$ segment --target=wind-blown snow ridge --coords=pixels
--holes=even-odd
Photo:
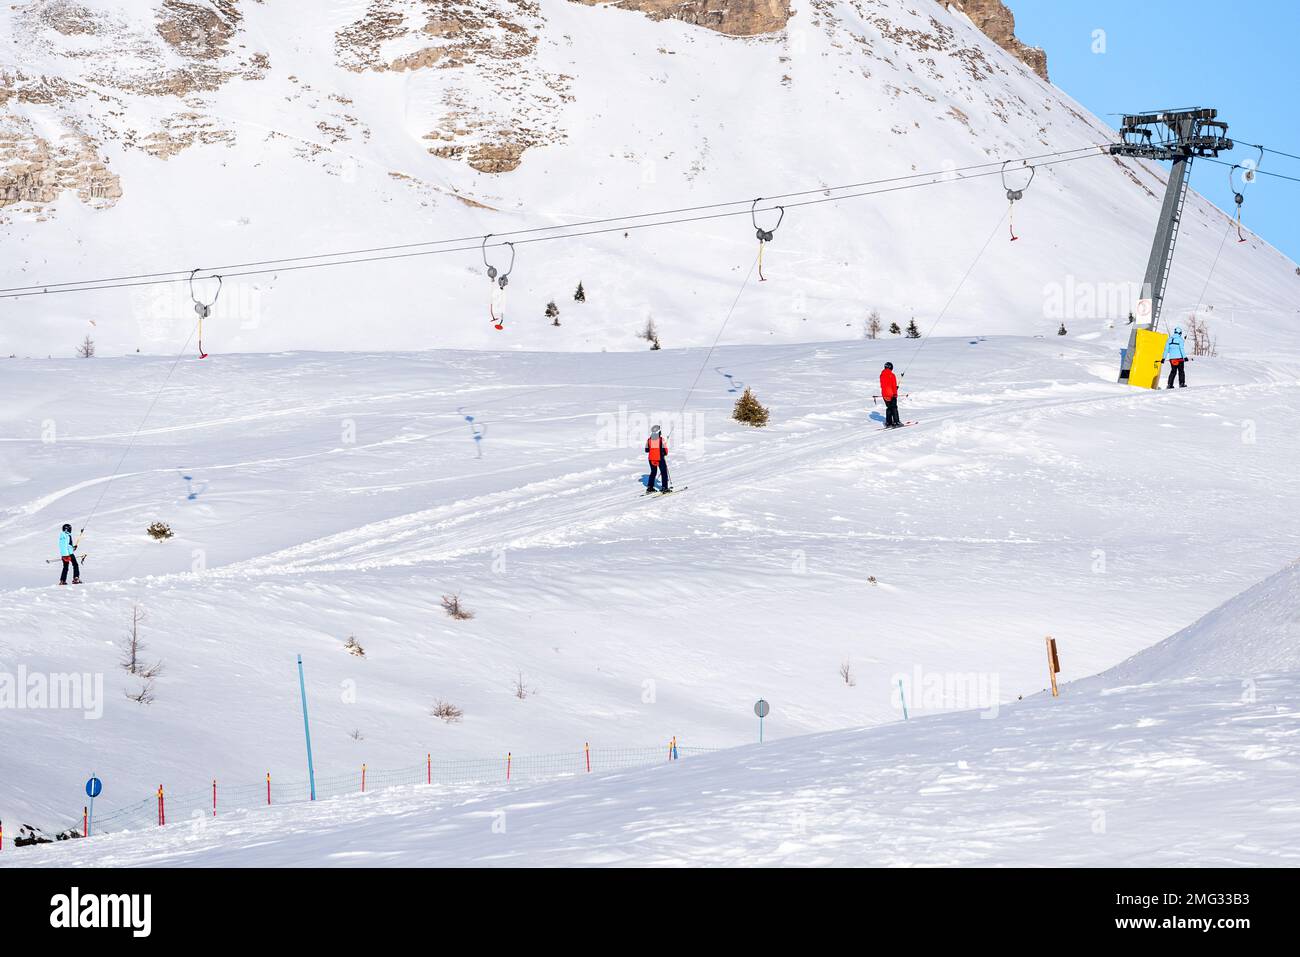
[[[1089,684],[1138,683],[1193,677],[1226,677],[1251,678],[1261,675],[1300,672],[1300,562],[1292,564],[1206,614],[1199,620],[1154,646],[1144,650],[1091,680]]]

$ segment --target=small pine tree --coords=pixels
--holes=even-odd
[[[906,334],[908,338],[915,339],[921,338],[921,334],[913,317],[909,323]]]
[[[867,320],[865,333],[867,338],[873,340],[878,339],[880,333],[883,327],[882,319],[878,310],[873,309],[870,313]]]
[[[891,322],[889,329],[890,334],[895,336],[900,335],[902,331],[897,322]]]
[[[1065,336],[1068,334],[1065,326],[1062,321],[1058,330],[1057,336]]]
[[[580,281],[574,294],[574,300],[578,302],[585,302],[586,300],[584,287],[582,282]]]
[[[87,334],[82,343],[77,347],[76,352],[77,356],[83,358],[89,358],[95,356],[95,345],[93,339]]]
[[[559,315],[559,310],[557,305],[554,300],[548,302],[545,312],[546,317],[552,319],[552,326],[560,326]]]
[[[753,396],[751,388],[747,387],[736,403],[733,412],[733,418],[738,421],[754,427],[763,427],[768,423],[769,411]]]

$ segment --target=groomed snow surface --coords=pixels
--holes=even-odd
[[[1120,330],[1089,329],[1089,339],[975,338],[724,347],[623,354],[295,354],[184,359],[7,360],[0,386],[4,447],[0,518],[4,670],[102,674],[103,718],[71,709],[7,710],[0,762],[0,814],[9,836],[24,822],[53,830],[80,822],[82,783],[93,769],[106,783],[97,816],[149,799],[161,782],[170,794],[201,795],[212,779],[253,806],[266,771],[297,788],[305,773],[295,655],[304,655],[318,776],[374,775],[368,794],[251,810],[169,805],[169,824],[0,854],[5,866],[77,864],[1294,864],[1300,855],[1295,568],[1213,610],[1296,559],[1299,384],[1285,365],[1232,359],[1195,361],[1188,390],[1150,393],[1113,383]],[[439,787],[382,788],[383,770],[440,761],[581,752],[582,747],[664,749],[674,734],[683,746],[730,748],[641,769]],[[645,501],[638,483],[646,424],[670,428],[678,496]],[[164,661],[152,705],[126,698],[140,684],[117,665],[135,604],[145,610],[146,659]],[[904,370],[906,431],[881,432],[869,399],[885,358]],[[83,523],[86,585],[58,589],[52,557],[61,522]],[[755,431],[729,420],[738,380],[772,408],[772,425]],[[1060,699],[1044,695],[1046,634],[1058,638],[1066,683]],[[453,622],[438,604],[457,592],[476,617]],[[760,695],[773,704],[760,747],[752,705]],[[465,710],[451,725],[428,713],[439,697]],[[143,530],[159,519],[177,534],[157,544]],[[343,650],[350,634],[366,649],[364,659]],[[155,394],[158,404],[122,459]]]

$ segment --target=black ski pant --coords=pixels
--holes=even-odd
[[[1186,386],[1185,376],[1186,360],[1176,364],[1171,363],[1168,381],[1167,388],[1173,388],[1175,379],[1177,376],[1179,387],[1181,388]]]
[[[895,427],[901,425],[901,421],[898,410],[898,397],[897,396],[885,400],[886,409],[885,428]]]
[[[656,474],[661,475],[661,487],[662,491],[667,491],[669,487],[669,477],[666,459],[661,459],[659,463],[650,462],[650,473],[647,488],[650,492],[655,489]]]
[[[79,566],[75,554],[70,556],[65,557],[62,562],[62,570],[60,580],[60,584],[66,584],[69,565],[72,568],[74,580],[79,579]]]

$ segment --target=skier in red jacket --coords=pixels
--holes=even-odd
[[[646,495],[655,492],[656,472],[661,478],[661,491],[666,494],[672,490],[669,484],[668,465],[667,461],[668,451],[667,445],[663,438],[660,426],[656,425],[651,429],[651,434],[646,443],[645,449],[650,467],[650,473],[647,485]]]
[[[881,396],[886,406],[885,428],[894,428],[903,426],[898,411],[898,386],[897,379],[893,371],[893,362],[886,362],[880,376]]]

